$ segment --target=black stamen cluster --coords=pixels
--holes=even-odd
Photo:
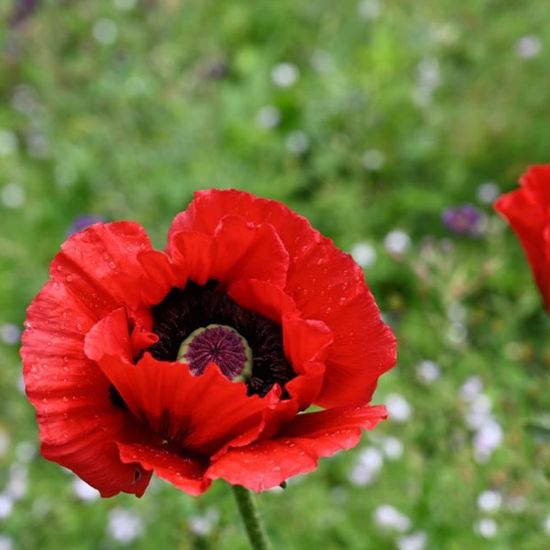
[[[198,328],[213,324],[230,326],[246,339],[252,351],[253,357],[252,376],[246,381],[249,395],[257,394],[261,396],[265,396],[276,382],[282,386],[296,376],[290,364],[284,355],[282,340],[282,331],[279,325],[264,317],[240,306],[228,297],[216,281],[210,281],[202,286],[189,281],[184,289],[173,288],[162,302],[152,308],[153,320],[153,331],[159,336],[159,341],[147,350],[158,360],[169,361],[176,360],[179,347],[188,335]]]

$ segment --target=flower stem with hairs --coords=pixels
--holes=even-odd
[[[270,550],[271,546],[261,518],[259,512],[254,496],[249,490],[242,486],[237,485],[233,485],[232,488],[239,511],[246,529],[252,550]]]

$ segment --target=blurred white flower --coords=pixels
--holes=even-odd
[[[536,57],[540,53],[542,46],[540,40],[537,36],[531,35],[526,35],[518,40],[516,44],[516,51],[517,55],[521,58],[531,58]]]
[[[473,441],[474,449],[474,457],[478,463],[483,463],[488,461],[492,454],[501,444],[503,440],[503,431],[501,426],[495,420],[491,418],[481,425],[477,432],[475,433]]]
[[[13,539],[7,535],[5,534],[0,534],[0,550],[11,550],[14,548],[13,543]]]
[[[361,487],[368,486],[375,481],[376,477],[372,472],[360,465],[356,465],[349,474],[348,478],[351,483],[356,486]]]
[[[349,475],[349,479],[351,483],[357,486],[365,486],[370,484],[375,480],[383,465],[383,456],[375,447],[369,447],[362,450],[359,455],[356,463]]]
[[[50,150],[48,141],[47,137],[43,134],[39,132],[35,131],[28,134],[27,137],[27,143],[29,155],[38,158],[43,158],[47,156]]]
[[[114,0],[114,5],[118,10],[123,11],[129,11],[133,9],[136,5],[137,4],[137,0]]]
[[[393,436],[389,436],[382,439],[381,443],[382,449],[386,457],[390,460],[396,460],[400,459],[403,455],[404,449],[403,444],[399,438]]]
[[[358,461],[363,465],[374,471],[379,471],[383,464],[383,457],[377,449],[373,447],[367,447],[359,453]]]
[[[366,20],[372,20],[378,18],[381,14],[383,10],[382,4],[380,0],[361,0],[358,4],[358,15],[362,18]]]
[[[389,415],[389,419],[398,422],[404,422],[408,420],[412,413],[411,407],[407,400],[402,395],[395,393],[391,393],[386,396],[385,402]]]
[[[545,533],[550,536],[550,513],[545,519],[543,522],[543,528]]]
[[[494,538],[497,533],[497,525],[494,519],[488,518],[483,518],[476,522],[475,526],[475,530],[478,534],[484,538],[489,539]]]
[[[348,499],[348,492],[345,487],[341,486],[334,486],[330,491],[330,497],[333,502],[337,505],[343,505]]]
[[[102,44],[107,45],[113,44],[116,41],[118,33],[118,28],[116,24],[113,20],[105,18],[100,19],[94,24],[92,32],[94,37],[96,41]]]
[[[17,136],[12,132],[8,130],[4,130],[0,129],[0,156],[6,156],[14,153],[17,149],[18,143]]]
[[[491,418],[492,402],[489,396],[485,394],[479,394],[470,404],[469,408],[465,415],[465,421],[468,427],[472,429],[479,429]]]
[[[466,325],[460,322],[452,322],[449,327],[446,334],[447,339],[451,344],[458,345],[462,344],[466,340],[467,334],[467,330]]]
[[[212,525],[210,521],[206,518],[202,516],[193,516],[187,519],[188,526],[191,532],[197,536],[202,537],[208,536],[212,530]]]
[[[318,72],[322,73],[330,71],[333,67],[334,63],[332,58],[330,54],[323,50],[315,50],[312,55],[310,61],[312,67]]]
[[[87,502],[95,501],[100,498],[100,493],[94,488],[81,479],[76,477],[71,481],[71,486],[73,494],[80,500]]]
[[[290,133],[287,137],[285,141],[285,145],[288,151],[295,155],[301,155],[305,153],[309,148],[309,139],[307,135],[302,131],[297,130]]]
[[[360,242],[353,245],[351,249],[351,255],[357,264],[364,268],[369,267],[375,263],[377,258],[377,253],[373,246],[367,243]]]
[[[483,389],[483,384],[481,380],[478,376],[471,376],[465,381],[460,390],[460,394],[462,399],[468,402],[474,401],[479,395]]]
[[[409,518],[403,514],[392,505],[381,505],[376,508],[374,512],[374,522],[384,529],[394,530],[400,532],[404,532],[411,528],[411,522]]]
[[[28,472],[26,467],[14,463],[10,468],[8,481],[5,490],[5,495],[12,499],[13,503],[25,497],[28,490]]]
[[[120,508],[113,508],[109,513],[108,519],[107,532],[110,537],[123,544],[129,544],[144,534],[144,528],[141,518],[134,512]]]
[[[0,493],[0,520],[5,519],[9,517],[12,511],[13,507],[13,502],[12,498],[8,495],[4,493]]]
[[[293,63],[280,63],[274,66],[271,73],[272,80],[277,87],[286,88],[290,87],[296,83],[299,77],[299,70]]]
[[[14,209],[18,208],[24,205],[26,199],[26,195],[24,190],[21,185],[14,183],[7,183],[2,189],[0,193],[0,200],[7,208]]]
[[[419,531],[406,536],[399,537],[396,542],[398,550],[422,550],[426,547],[427,541],[427,533]]]
[[[377,171],[381,169],[385,161],[385,157],[384,153],[379,150],[375,149],[370,149],[365,152],[362,157],[362,163],[364,167],[368,170],[373,171]]]
[[[447,317],[451,322],[455,322],[460,323],[464,321],[466,317],[466,310],[464,306],[458,302],[452,302],[447,309]]]
[[[416,374],[418,379],[424,384],[429,385],[436,381],[440,377],[441,373],[440,366],[436,362],[429,360],[423,360],[417,365],[416,370]]]
[[[257,123],[262,127],[266,129],[271,129],[275,127],[279,124],[281,116],[279,109],[276,106],[268,105],[261,108],[257,116]]]
[[[25,394],[25,388],[24,379],[22,374],[20,374],[17,378],[17,389],[21,392],[19,393]]]
[[[444,45],[451,45],[456,43],[460,38],[460,32],[459,28],[451,23],[448,22],[436,25],[433,29],[433,38],[434,42]]]
[[[500,189],[498,185],[492,182],[485,182],[478,187],[477,192],[477,198],[481,203],[490,205],[497,199],[500,194]]]
[[[482,392],[483,388],[483,384],[480,378],[476,376],[471,376],[462,386],[460,392],[461,397],[469,406],[465,414],[465,422],[468,427],[475,431],[473,438],[474,458],[479,463],[483,463],[488,461],[493,453],[501,444],[504,436],[502,428],[492,415],[492,403],[490,397]]]
[[[439,63],[437,59],[430,57],[426,57],[419,62],[417,68],[417,83],[412,92],[412,102],[419,107],[427,107],[432,103],[434,91],[441,85],[441,75]]]
[[[441,78],[439,62],[434,58],[428,57],[422,59],[417,66],[419,85],[423,88],[432,91],[441,85]]]
[[[478,496],[477,503],[479,510],[486,513],[493,513],[498,511],[501,507],[503,499],[501,493],[497,491],[492,490],[488,490],[483,492]]]
[[[387,251],[391,254],[396,256],[400,256],[404,254],[409,249],[411,244],[411,240],[408,234],[401,230],[393,230],[385,236],[384,241],[384,246]]]
[[[15,449],[15,453],[18,460],[24,464],[28,463],[36,456],[37,452],[37,447],[35,443],[30,441],[23,441],[18,443]]]
[[[17,325],[13,323],[3,323],[0,327],[0,340],[7,345],[14,345],[19,344],[21,336],[21,328]]]
[[[23,113],[29,114],[36,109],[37,106],[36,93],[34,89],[27,85],[22,84],[16,86],[12,98],[12,104],[13,108]]]
[[[205,514],[193,516],[189,517],[187,521],[190,531],[197,536],[202,537],[208,536],[212,531],[219,518],[219,512],[213,508],[209,508]]]

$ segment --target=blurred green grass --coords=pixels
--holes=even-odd
[[[547,66],[550,62],[547,9],[543,3],[488,0],[407,2],[341,1],[220,2],[189,0],[66,2],[42,1],[22,25],[0,29],[0,323],[22,323],[26,306],[47,277],[47,266],[76,216],[84,214],[140,221],[160,248],[171,217],[186,206],[196,188],[235,187],[285,201],[346,250],[365,242],[377,252],[377,261],[366,269],[367,280],[388,320],[392,322],[400,342],[400,365],[381,381],[376,403],[395,393],[405,397],[413,411],[407,422],[388,421],[361,445],[380,448],[384,437],[397,437],[405,447],[401,459],[387,460],[374,481],[363,487],[349,481],[361,451],[353,451],[322,462],[318,471],[289,486],[285,494],[265,493],[259,499],[277,548],[392,548],[403,534],[381,528],[372,516],[378,506],[390,503],[411,519],[410,533],[425,532],[428,548],[541,549],[549,544],[543,524],[550,511],[548,469],[550,450],[525,428],[530,420],[549,410],[550,323],[543,313],[522,254],[512,234],[477,197],[480,184],[489,181],[508,191],[528,164],[549,161]],[[196,500],[160,484],[140,501],[124,495],[108,501],[83,502],[72,493],[71,479],[56,466],[29,454],[24,442],[37,443],[33,412],[17,389],[20,370],[16,346],[0,343],[0,430],[10,443],[0,458],[0,492],[13,474],[14,465],[30,470],[28,491],[0,521],[0,532],[11,538],[14,548],[118,548],[121,544],[106,532],[109,511],[129,508],[141,517],[146,531],[129,545],[133,548],[246,548],[242,532],[228,489],[221,484]],[[464,423],[469,406],[458,394],[470,376],[479,376],[505,438],[486,464],[474,460],[473,430]],[[453,236],[440,220],[443,208],[473,202],[489,217],[483,239]],[[519,511],[504,505],[492,514],[478,510],[477,497],[486,490],[499,491],[507,502],[525,502]],[[398,258],[384,248],[384,237],[395,228],[407,232],[413,244]],[[438,363],[442,376],[428,386],[417,379],[416,366],[424,359]],[[285,88],[273,81],[273,69],[286,62],[297,70],[295,82]],[[190,518],[203,517],[210,508],[219,514],[201,537]],[[498,530],[491,539],[476,533],[476,523],[493,516]],[[0,21],[6,21],[11,11],[10,1],[0,4]]]

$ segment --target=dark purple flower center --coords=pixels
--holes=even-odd
[[[188,363],[189,368],[194,375],[201,375],[209,363],[215,363],[227,378],[232,380],[238,377],[244,379],[250,375],[252,364],[252,353],[245,339],[234,329],[228,326],[212,324],[203,328],[195,329],[184,341],[181,345],[178,354],[178,360]]]
[[[162,302],[152,308],[153,330],[160,339],[148,350],[157,360],[174,361],[184,358],[194,374],[201,374],[210,362],[216,363],[228,378],[241,377],[248,388],[249,395],[257,394],[264,397],[276,383],[283,387],[283,398],[288,396],[283,386],[297,375],[284,355],[281,326],[252,311],[245,309],[229,298],[217,282],[213,280],[202,286],[189,281],[184,289],[173,288]],[[252,358],[242,359],[249,348]],[[251,369],[246,365],[251,361]]]

